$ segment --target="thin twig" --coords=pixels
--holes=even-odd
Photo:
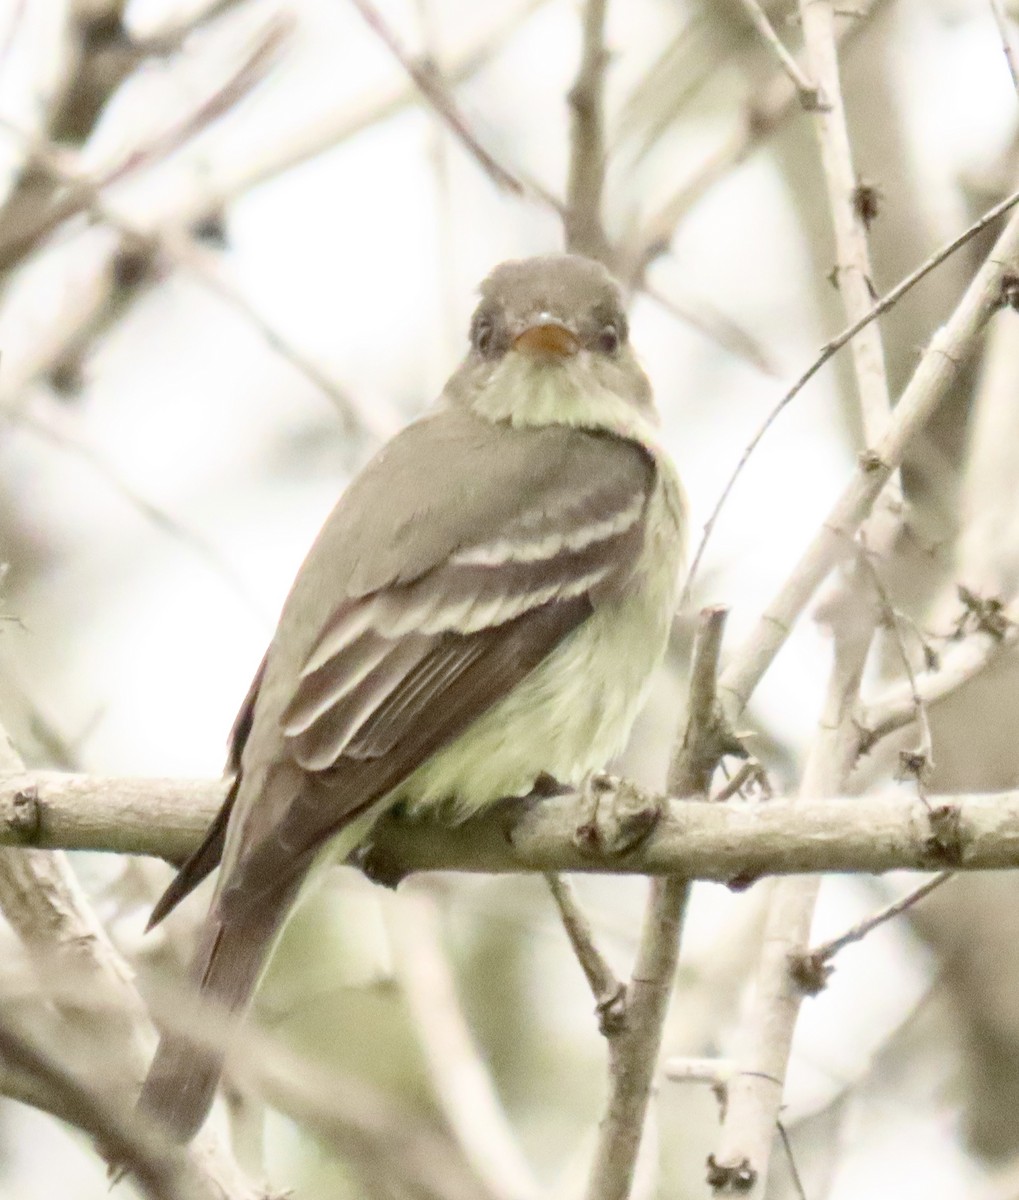
[[[804,992],[802,982],[790,967],[806,950],[820,886],[819,876],[804,875],[776,881],[771,887],[763,939],[753,985],[752,998],[740,1032],[739,1071],[729,1089],[729,1108],[721,1131],[717,1153],[711,1159],[710,1181],[717,1195],[737,1190],[752,1200],[762,1200],[766,1192],[769,1167],[796,1021]],[[802,802],[836,794],[855,761],[856,738],[852,718],[863,670],[875,629],[874,620],[854,602],[850,580],[831,624],[834,635],[834,660],[823,711],[806,762],[799,792]]]
[[[402,76],[348,107],[328,106],[315,122],[257,148],[241,162],[229,164],[230,177],[220,180],[210,179],[204,193],[197,192],[188,200],[189,216],[197,218],[217,209],[237,196],[314,158],[367,129],[394,116],[418,102],[420,93],[415,82]],[[444,83],[447,90],[472,78],[502,49],[521,24],[549,0],[525,0],[507,12],[493,17],[490,24],[471,41],[452,53],[444,77]]]
[[[564,221],[566,246],[569,251],[604,261],[608,261],[608,245],[602,219],[602,196],[605,174],[604,101],[605,71],[609,57],[604,42],[607,0],[586,0],[582,19],[581,60],[577,75],[568,95],[571,112],[570,157]]]
[[[919,362],[879,441],[862,455],[856,470],[793,571],[719,679],[719,691],[726,693],[730,719],[743,710],[753,690],[822,580],[845,553],[845,539],[854,535],[896,469],[913,437],[922,429],[992,316],[1008,302],[1008,280],[1019,272],[1019,216],[1013,213],[990,253],[947,322],[938,330]]]
[[[771,80],[761,89],[736,126],[693,175],[685,180],[628,239],[619,258],[619,273],[631,288],[639,285],[653,262],[667,251],[681,222],[718,182],[726,178],[794,114],[802,112],[798,91],[783,70],[777,70]],[[838,32],[840,44],[846,44],[865,26],[863,21],[845,24]]]
[[[990,5],[1002,44],[1004,54],[1015,91],[1019,94],[1019,50],[1016,45],[1008,14],[1005,9],[1003,0],[990,0]]]
[[[792,1181],[798,1200],[807,1200],[806,1192],[796,1163],[790,1137],[784,1122],[778,1120],[776,1124],[779,1135],[783,1145]]]
[[[652,880],[650,898],[644,915],[636,961],[628,988],[625,1026],[609,1036],[610,1093],[591,1168],[586,1195],[588,1200],[625,1200],[631,1189],[679,953],[679,944],[690,887],[689,880],[678,876]],[[703,611],[693,651],[687,724],[682,741],[677,747],[669,773],[670,789],[681,795],[703,795],[723,751],[715,687],[727,609],[715,608]]]
[[[388,927],[395,952],[396,973],[413,1020],[437,1098],[468,1163],[497,1200],[522,1200],[539,1195],[539,1188],[498,1097],[493,1081],[471,1034],[458,999],[455,982],[442,943],[438,909],[434,897],[418,890],[397,897]]]
[[[690,327],[732,355],[749,364],[762,373],[777,379],[779,373],[765,349],[749,331],[701,296],[680,300],[665,294],[644,280],[638,289],[677,320]]]
[[[995,205],[955,238],[932,255],[902,280],[864,314],[823,346],[817,357],[784,394],[749,441],[703,527],[703,533],[688,574],[684,592],[688,598],[707,544],[721,511],[738,479],[758,445],[781,413],[830,359],[869,323],[889,310],[924,277],[988,226],[1019,203],[1019,191],[1015,191],[1004,200]]]
[[[913,680],[890,685],[882,696],[861,707],[857,715],[863,751],[869,750],[878,741],[911,723],[917,717],[916,696],[928,708],[950,696],[985,670],[1019,641],[1019,614],[1006,609],[1001,615],[1004,623],[1004,632],[998,633],[979,628],[967,638],[941,652],[937,666],[914,674]]]
[[[91,179],[83,178],[67,183],[65,193],[54,203],[42,208],[0,236],[0,270],[7,270],[60,225],[87,207],[98,192],[165,158],[187,140],[197,135],[251,92],[280,60],[282,50],[294,27],[292,15],[275,14],[258,32],[249,50],[228,77],[193,109],[145,146],[132,148],[109,167]],[[34,149],[29,150],[29,163],[36,166]],[[20,135],[20,131],[4,120],[4,126]],[[43,146],[42,152],[44,160],[49,152]],[[47,170],[49,164],[45,161],[41,165]]]
[[[923,883],[898,900],[859,922],[842,934],[809,950],[806,957],[819,966],[828,962],[839,952],[847,946],[860,941],[874,929],[906,911],[954,876],[956,872],[944,871]]]
[[[744,10],[763,40],[773,52],[780,66],[796,89],[804,107],[809,109],[817,107],[819,87],[808,79],[793,56],[781,41],[758,0],[741,0]]]
[[[715,1058],[703,1058],[677,1057],[666,1061],[663,1068],[664,1075],[671,1081],[680,1082],[701,1082],[720,1087],[727,1086],[735,1071],[735,1063],[731,1060]]]
[[[763,773],[763,767],[757,759],[749,758],[737,769],[735,774],[714,794],[710,797],[711,803],[724,803],[740,792],[745,785],[752,781],[759,781]]]
[[[206,254],[190,239],[166,229],[153,235],[133,224],[108,206],[101,193],[87,177],[68,169],[53,146],[36,146],[35,163],[54,179],[87,195],[85,208],[93,217],[118,233],[129,246],[146,248],[163,256],[174,265],[187,271],[252,324],[271,348],[307,378],[330,399],[351,430],[367,430],[376,438],[386,438],[394,432],[396,421],[393,413],[377,405],[368,405],[343,389],[257,312],[253,305],[225,279]],[[0,124],[28,142],[28,135],[0,116]]]
[[[663,1068],[664,1075],[669,1081],[679,1083],[704,1083],[710,1086],[719,1106],[719,1120],[724,1121],[727,1114],[729,1085],[737,1070],[735,1062],[729,1059],[677,1057],[666,1061]]]
[[[569,940],[590,987],[595,1001],[600,1028],[606,1035],[625,1020],[626,1004],[626,986],[617,976],[596,942],[593,929],[578,901],[574,889],[568,880],[550,872],[545,878],[558,910]]]
[[[383,42],[436,114],[456,136],[496,185],[516,195],[525,195],[529,190],[521,179],[497,161],[479,142],[445,84],[432,70],[409,54],[396,35],[369,0],[351,0],[367,24]]]
[[[189,528],[163,509],[142,495],[97,451],[85,442],[57,428],[45,420],[23,409],[7,412],[0,408],[0,420],[21,429],[83,462],[116,493],[155,528],[196,555],[221,578],[249,611],[258,612],[249,590],[241,577],[213,543],[196,531]]]
[[[836,246],[835,277],[847,320],[856,322],[868,316],[876,296],[868,240],[870,211],[862,202],[863,194],[854,165],[841,86],[833,0],[798,0],[805,48],[812,75],[824,99],[814,112],[814,124],[818,139]],[[865,444],[870,446],[883,431],[891,407],[880,327],[870,320],[850,342]]]
[[[915,719],[920,727],[920,745],[910,771],[916,782],[918,791],[922,798],[925,794],[924,787],[925,779],[933,767],[933,739],[927,707],[919,688],[908,649],[903,638],[898,615],[892,603],[877,565],[871,561],[867,548],[866,533],[861,529],[860,538],[860,561],[868,572],[879,599],[885,623],[896,647],[907,681]],[[854,716],[854,723],[860,728],[860,720]]]
[[[39,1083],[49,1111],[59,1111],[61,1117],[92,1137],[108,1160],[131,1172],[144,1195],[152,1200],[187,1200],[199,1194],[187,1168],[187,1161],[178,1148],[158,1143],[131,1119],[131,1109],[97,1093],[29,1039],[0,1020],[0,1062],[13,1076]]]

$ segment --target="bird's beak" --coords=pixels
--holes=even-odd
[[[515,338],[513,344],[515,349],[531,357],[551,359],[567,359],[575,355],[580,347],[579,338],[569,329],[552,319],[543,317],[538,319]]]

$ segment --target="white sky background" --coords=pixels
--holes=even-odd
[[[67,406],[36,388],[30,409],[97,452],[117,477],[210,545],[236,581],[145,519],[91,467],[24,430],[4,429],[0,465],[47,559],[30,587],[4,600],[26,627],[3,629],[5,647],[27,693],[79,750],[86,769],[151,775],[219,773],[226,735],[298,563],[356,461],[341,440],[330,400],[265,345],[251,326],[185,272],[177,272],[141,301],[88,361],[84,394]],[[476,282],[499,260],[562,248],[557,221],[540,207],[503,196],[428,112],[410,109],[251,192],[230,206],[223,271],[256,309],[342,386],[379,410],[412,417],[434,396],[461,353]],[[764,377],[643,299],[633,310],[632,337],[652,377],[667,434],[688,486],[698,531],[753,429],[826,337],[809,308],[809,260],[777,168],[760,152],[713,191],[686,222],[652,281],[672,295],[706,300],[750,330],[781,370],[781,380]],[[736,641],[786,575],[852,467],[828,370],[784,414],[731,498],[703,566],[701,600],[731,605],[730,637]],[[915,161],[947,238],[964,222],[956,179],[994,161],[1014,127],[1016,102],[987,5],[912,1],[899,5],[912,53],[902,60],[900,94]],[[188,150],[110,197],[128,217],[151,216],[194,174],[245,162],[259,147],[398,77],[399,68],[345,0],[300,0],[298,31],[270,82]],[[579,29],[574,3],[550,0],[459,95],[485,145],[560,193],[565,172],[565,93],[575,67]],[[926,986],[928,966],[893,928],[843,957],[830,991],[804,1007],[789,1092],[791,1114],[822,1105],[843,1080],[865,1073],[869,1051],[903,1020]],[[956,1144],[954,1118],[932,1102],[895,1144],[905,1179],[893,1181],[872,1129],[846,1145],[831,1200],[913,1194],[937,1200],[977,1195],[971,1167]],[[50,307],[73,298],[104,232],[81,230],[20,284],[19,303],[0,303],[0,344],[15,366]],[[798,747],[813,729],[828,661],[823,637],[803,622],[757,694],[777,733]],[[201,76],[176,70],[144,79],[110,111],[86,157],[97,165],[200,88]],[[609,97],[618,99],[649,64],[674,20],[666,0],[617,0],[610,26],[615,59]],[[608,216],[615,227],[635,207],[645,209],[710,148],[719,130],[705,117],[701,135],[638,167],[629,186],[614,174]],[[436,0],[430,9],[439,47],[464,45],[508,5]],[[875,904],[872,890],[835,884],[826,889],[818,936],[836,932]],[[736,899],[703,889],[690,935],[691,955],[707,953]],[[170,0],[134,0],[127,15],[140,35],[185,6]],[[417,5],[378,5],[412,48],[420,45]],[[23,124],[31,120],[15,86],[0,80],[0,114]],[[35,44],[45,62],[48,19],[58,23],[60,0],[42,0]],[[26,1135],[51,1137],[36,1118],[23,1118]],[[0,137],[0,182],[13,153]],[[0,0],[1,32],[15,0]]]

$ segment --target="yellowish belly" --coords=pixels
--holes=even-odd
[[[645,697],[651,674],[663,656],[675,606],[683,545],[675,527],[681,519],[679,491],[671,478],[652,496],[649,527],[659,533],[647,543],[629,589],[620,600],[604,603],[505,699],[499,702],[448,747],[430,758],[387,798],[389,803],[403,802],[413,814],[439,806],[447,819],[462,820],[503,797],[526,794],[542,771],[565,783],[578,784],[589,771],[601,768],[623,748]]]

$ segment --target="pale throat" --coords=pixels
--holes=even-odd
[[[515,427],[562,425],[610,431],[645,444],[655,444],[658,433],[652,414],[639,408],[635,398],[639,391],[638,378],[628,385],[626,368],[619,364],[602,362],[587,351],[581,351],[577,356],[565,361],[548,361],[510,352],[496,365],[471,402],[471,407],[479,415],[493,421],[505,420]]]

